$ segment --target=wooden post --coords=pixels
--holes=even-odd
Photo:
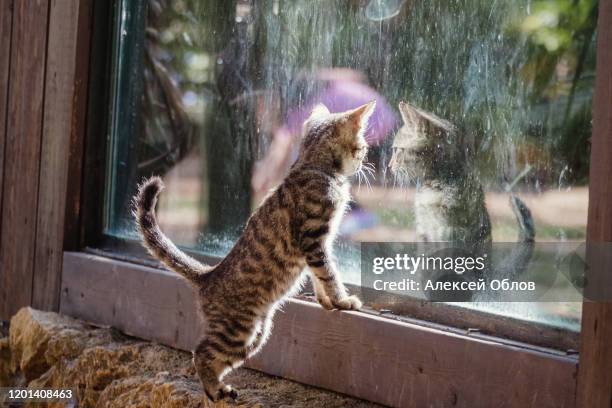
[[[40,155],[42,126],[48,19],[48,0],[43,0],[13,1],[11,46],[10,47],[10,65],[8,79],[8,102],[6,126],[4,130],[5,145],[3,165],[2,222],[0,234],[0,318],[7,319],[21,307],[31,303],[36,237],[36,221],[40,167]]]
[[[591,149],[589,208],[587,238],[588,242],[612,242],[612,0],[600,0],[598,28],[596,79],[593,107],[593,129]],[[583,307],[581,344],[578,379],[577,408],[608,408],[612,406],[612,302],[584,302]],[[593,270],[588,273],[602,275],[594,278],[599,279],[606,276],[601,274],[612,274],[612,270]]]
[[[49,310],[58,310],[64,242],[64,233],[66,208],[74,208],[74,201],[79,201],[73,196],[67,197],[68,190],[75,196],[78,192],[78,185],[68,188],[69,168],[75,173],[80,173],[80,168],[70,168],[73,163],[81,164],[81,160],[85,117],[87,76],[89,55],[90,1],[70,0],[51,0],[50,5],[43,124],[40,165],[40,180],[38,192],[38,199],[32,304],[35,308]],[[80,177],[74,173],[73,178],[80,183]]]
[[[6,57],[0,60],[0,229],[2,224],[2,194],[3,188],[4,158],[5,140],[6,136],[5,132],[6,128],[9,80],[8,82],[10,58],[10,51],[12,32],[12,18],[13,0],[8,0],[0,3],[0,50],[4,50]]]
[[[0,7],[0,48],[6,51],[6,58],[0,59],[0,320],[6,320],[22,306],[31,305],[38,308],[55,310],[59,309],[59,296],[66,223],[72,223],[73,197],[80,192],[80,170],[85,121],[87,76],[89,57],[89,33],[91,22],[91,0],[30,0],[26,1],[2,1]]]

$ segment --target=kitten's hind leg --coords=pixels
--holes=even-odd
[[[220,352],[217,345],[213,343],[207,338],[200,343],[194,352],[193,360],[196,371],[202,383],[204,391],[209,399],[213,401],[221,400],[227,396],[233,399],[237,399],[237,392],[229,385],[224,384],[221,380],[226,373],[231,370],[233,364],[231,360],[227,358],[224,352]]]
[[[245,359],[256,354],[266,342],[271,331],[273,312],[266,317],[248,326],[231,318],[221,319],[213,319],[209,324],[209,330],[205,338],[198,346],[194,352],[194,365],[203,385],[206,394],[210,400],[217,401],[227,397],[237,399],[238,393],[229,385],[222,382],[223,377],[232,369],[242,365]]]
[[[215,316],[210,318],[204,339],[198,346],[194,352],[194,365],[207,395],[213,402],[228,396],[234,399],[237,397],[237,392],[222,382],[223,377],[233,368],[240,366],[248,356],[249,346],[257,336],[259,323],[257,319],[252,320],[226,316]]]

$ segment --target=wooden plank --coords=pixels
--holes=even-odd
[[[4,152],[5,146],[8,93],[8,82],[10,58],[10,52],[12,28],[12,14],[13,0],[8,0],[0,3],[0,48],[5,56],[0,59],[0,215],[2,210],[3,173],[4,167]],[[2,220],[0,216],[0,227],[1,229]]]
[[[3,196],[0,253],[0,317],[6,320],[21,307],[31,303],[39,176],[40,146],[42,127],[43,97],[46,60],[46,49],[48,14],[48,0],[29,0],[27,1],[15,1],[13,7],[13,24],[11,46],[7,127],[4,168]]]
[[[590,183],[589,200],[589,211],[587,231],[587,240],[592,243],[603,242],[612,242],[612,160],[612,70],[612,0],[600,0],[599,11],[595,92],[593,104],[593,133],[591,141]],[[612,407],[612,302],[585,302],[583,306],[579,373],[578,377],[577,406],[584,408]],[[600,265],[589,267],[587,279],[592,282],[600,282],[601,288],[611,284],[612,272],[609,265]]]
[[[60,309],[61,313],[80,317],[88,321],[115,327],[129,334],[142,337],[152,338],[163,344],[187,350],[192,349],[198,338],[199,318],[196,312],[194,295],[189,285],[181,278],[174,273],[79,252],[65,252],[64,257]]]
[[[108,41],[101,41],[92,46],[92,39],[94,8],[94,0],[86,0],[80,1],[74,0],[79,6],[75,63],[73,102],[73,111],[71,125],[69,147],[67,189],[65,207],[64,230],[64,250],[76,250],[80,248],[81,230],[80,224],[82,201],[82,182],[83,176],[85,143],[87,132],[87,113],[90,107],[88,102],[90,85],[89,80],[90,65],[92,50],[98,47],[106,48]],[[108,81],[100,80],[101,82],[98,86],[108,86]],[[104,134],[98,132],[98,140],[105,138]],[[101,17],[96,15],[96,21]],[[59,273],[61,277],[61,268]]]
[[[67,201],[69,170],[73,161],[80,163],[84,133],[84,120],[86,108],[86,82],[82,82],[82,76],[86,75],[87,67],[81,60],[87,61],[89,55],[87,49],[78,49],[78,42],[88,45],[88,38],[89,24],[88,2],[76,0],[52,0],[50,4],[44,106],[43,130],[42,134],[40,168],[41,180],[39,184],[38,195],[36,250],[34,255],[33,306],[45,310],[57,310],[59,306],[59,299],[64,236],[64,223],[67,203],[73,209],[75,198],[70,196],[70,204]],[[73,168],[73,184],[81,181],[77,174],[79,170]],[[78,50],[85,55],[77,55]]]
[[[424,326],[395,321],[359,312],[329,312],[312,303],[292,299],[276,314],[272,338],[257,357],[248,362],[247,366],[272,374],[392,406],[423,407],[520,407],[557,408],[574,406],[577,363],[575,359],[539,349],[504,344],[493,339],[482,339]],[[99,324],[115,326],[129,334],[187,350],[192,348],[198,338],[200,322],[196,312],[194,294],[186,281],[168,272],[88,254],[65,252],[60,312]]]

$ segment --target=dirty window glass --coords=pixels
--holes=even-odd
[[[516,242],[522,230],[509,197],[518,197],[531,212],[536,242],[584,242],[587,214],[589,145],[595,59],[596,0],[209,0],[139,0],[118,2],[115,35],[105,223],[105,235],[131,240],[136,237],[130,213],[130,200],[140,179],[153,174],[162,175],[167,187],[158,208],[161,227],[180,245],[214,256],[223,256],[235,241],[245,220],[269,190],[278,184],[295,158],[302,122],[316,102],[324,102],[331,111],[342,111],[376,99],[378,104],[367,134],[370,150],[367,160],[375,171],[353,178],[354,201],[342,224],[337,244],[342,275],[348,283],[360,284],[359,243],[363,241],[421,241],[428,229],[424,216],[416,211],[419,195],[433,178],[467,177],[474,194],[452,196],[462,208],[478,209],[474,215],[457,214],[457,218],[489,219],[488,234],[494,242]],[[452,160],[415,164],[411,143],[398,138],[405,123],[399,107],[400,100],[435,128],[437,123],[453,129],[454,139],[437,141],[430,146],[453,152]],[[482,305],[490,312],[578,330],[581,303]],[[454,171],[450,163],[469,170],[468,174]]]

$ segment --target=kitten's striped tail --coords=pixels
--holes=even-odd
[[[134,214],[143,243],[145,247],[151,255],[160,261],[171,270],[178,273],[190,281],[195,282],[199,281],[201,277],[213,268],[202,264],[186,254],[177,247],[160,229],[156,219],[155,210],[158,195],[163,190],[164,186],[161,178],[155,176],[144,181],[139,187],[137,195],[134,198]]]

